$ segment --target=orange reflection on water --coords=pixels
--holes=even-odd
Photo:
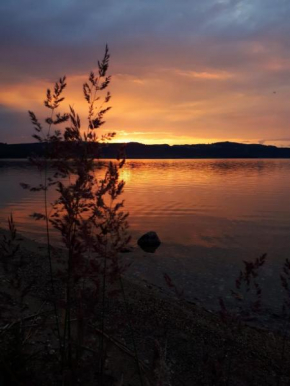
[[[244,245],[255,245],[258,249],[263,247],[274,248],[274,244],[288,246],[290,225],[290,210],[289,199],[290,181],[288,177],[290,172],[290,161],[286,160],[128,160],[120,175],[126,183],[124,191],[125,210],[130,212],[129,221],[132,233],[136,236],[150,230],[156,230],[164,243],[177,243],[183,245],[205,245],[209,247],[224,246],[240,247]],[[5,225],[6,217],[13,212],[20,230],[28,232],[36,237],[44,235],[44,224],[35,221],[29,217],[32,212],[43,212],[43,195],[22,190],[19,186],[19,182],[36,183],[39,179],[38,173],[29,166],[25,168],[14,165],[0,169],[0,184],[8,188],[0,193],[1,217],[1,226]],[[49,201],[56,199],[56,192],[50,191]],[[104,169],[96,171],[96,176],[103,175]]]

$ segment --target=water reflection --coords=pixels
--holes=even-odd
[[[290,220],[289,192],[290,188],[290,160],[128,160],[121,176],[126,182],[124,197],[126,208],[130,213],[130,224],[133,234],[138,235],[151,230],[156,231],[164,243],[172,243],[184,245],[199,245],[208,247],[241,248],[247,247],[257,251],[280,250],[286,251],[289,246]],[[19,183],[26,182],[33,185],[38,183],[41,177],[38,171],[32,167],[25,161],[1,160],[0,165],[0,180],[2,188],[0,194],[0,225],[4,227],[4,219],[13,211],[20,230],[41,238],[44,234],[42,227],[28,216],[33,212],[41,212],[43,204],[41,193],[31,193],[20,188]],[[52,202],[56,196],[54,192],[50,192],[49,198]],[[102,167],[96,174],[103,173]]]

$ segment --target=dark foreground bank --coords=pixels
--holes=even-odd
[[[245,326],[229,325],[223,322],[219,315],[211,313],[193,304],[166,295],[147,283],[123,278],[124,292],[120,291],[116,283],[107,293],[103,335],[99,320],[101,309],[97,312],[96,317],[86,328],[91,329],[91,340],[83,344],[86,359],[83,372],[79,373],[75,384],[90,385],[101,384],[96,366],[99,346],[102,338],[106,354],[103,385],[135,386],[142,385],[185,385],[290,385],[290,342],[277,333]],[[16,306],[19,293],[7,289],[15,274],[6,274],[1,266],[1,310],[8,301],[10,320],[6,311],[2,312],[0,332],[1,385],[60,385],[57,361],[58,343],[54,323],[53,311],[50,300],[50,281],[45,246],[27,239],[22,239],[17,258],[24,260],[20,274],[21,281],[32,284],[20,311]],[[58,258],[64,252],[54,249],[54,269],[58,270]],[[21,321],[24,340],[15,335]],[[61,298],[63,290],[56,284],[58,295]],[[136,358],[136,352],[139,363],[139,372]],[[1,231],[1,238],[5,232]]]

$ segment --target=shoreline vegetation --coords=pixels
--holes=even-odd
[[[213,158],[243,158],[247,159],[251,158],[255,159],[264,158],[283,158],[287,159],[290,158],[290,148],[280,148],[275,146],[256,144],[246,144],[230,142],[222,142],[210,144],[184,145],[168,145],[164,144],[156,145],[148,145],[132,142],[127,144],[109,143],[102,149],[101,158],[108,159],[114,158],[120,147],[126,145],[126,159],[178,159]],[[28,158],[33,154],[37,156],[43,156],[45,152],[45,143],[6,144],[0,142],[0,159],[19,158]]]
[[[169,296],[156,287],[148,283],[124,276],[123,281],[127,299],[127,309],[115,283],[107,288],[108,293],[115,292],[107,301],[104,334],[106,348],[105,385],[140,385],[127,317],[131,319],[142,372],[149,385],[159,385],[154,378],[157,370],[169,382],[159,384],[182,385],[290,385],[290,342],[281,335],[272,331],[242,324],[237,331],[230,330],[228,325],[224,323],[218,313],[208,312],[204,308],[178,298],[173,294]],[[47,257],[46,246],[30,239],[18,236],[21,242],[16,258],[22,261],[20,268],[23,283],[31,283],[29,293],[24,302],[24,312],[14,313],[11,323],[0,325],[1,367],[2,385],[9,385],[5,379],[5,372],[9,371],[9,367],[17,364],[18,368],[15,372],[15,384],[26,384],[25,376],[30,377],[30,385],[48,385],[57,384],[56,355],[58,349],[53,312],[50,301],[50,277]],[[13,332],[20,320],[25,329],[25,339],[20,351],[11,353],[11,344],[15,339]],[[95,353],[101,333],[96,318],[94,328],[91,332],[93,339],[89,347],[84,348],[87,352],[87,359],[90,364],[89,354]],[[7,283],[13,279],[15,272],[8,274],[1,268],[1,294],[8,288]],[[80,377],[79,384],[93,384],[93,376],[88,369]],[[53,269],[57,271],[59,258],[65,251],[61,249],[53,249]],[[58,282],[56,286],[57,296],[62,297],[65,290]],[[8,236],[8,232],[0,228],[0,237]],[[17,290],[7,295],[17,298]],[[282,359],[281,349],[284,345],[284,354]],[[280,381],[277,383],[278,373]],[[121,378],[123,383],[118,383]]]

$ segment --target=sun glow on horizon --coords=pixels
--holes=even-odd
[[[207,144],[211,144],[221,142],[232,142],[248,144],[256,144],[260,143],[259,139],[254,139],[250,141],[249,140],[245,141],[244,139],[240,138],[200,138],[190,137],[172,138],[168,138],[164,137],[164,139],[146,138],[130,136],[129,137],[125,137],[121,135],[119,136],[117,135],[111,143],[138,143],[148,145],[167,145],[171,146],[178,145],[186,145]],[[274,144],[273,141],[266,141],[262,144],[269,145],[282,146],[280,145],[276,145],[280,142],[276,140]]]
[[[287,97],[290,92],[286,91],[280,96],[273,92],[265,94],[257,90],[247,93],[241,89],[238,91],[232,88],[232,82],[244,82],[244,74],[236,72],[232,73],[219,70],[182,71],[175,68],[157,68],[149,73],[138,77],[120,72],[113,76],[110,90],[113,97],[111,104],[112,108],[105,117],[106,124],[99,130],[100,136],[105,132],[115,132],[116,136],[113,142],[120,143],[137,142],[150,145],[159,144],[173,145],[178,144],[204,144],[228,141],[234,142],[274,144],[280,146],[289,146],[290,140],[283,132],[285,125],[286,110],[288,112]],[[47,88],[53,86],[53,82],[49,82],[45,79],[38,79],[28,83],[22,82],[11,84],[0,90],[0,103],[3,108],[16,115],[20,113],[24,118],[20,123],[24,128],[25,135],[14,137],[11,143],[27,142],[31,141],[31,127],[26,110],[33,110],[41,120],[47,116],[47,111],[43,106],[43,102]],[[68,86],[65,92],[65,99],[60,108],[61,112],[68,111],[68,106],[72,105],[80,116],[82,127],[87,128],[87,112],[88,106],[83,97],[82,86],[88,77],[84,74],[71,74],[67,79]],[[2,138],[0,133],[0,141],[7,142],[6,138]],[[157,85],[152,93],[152,84]]]

